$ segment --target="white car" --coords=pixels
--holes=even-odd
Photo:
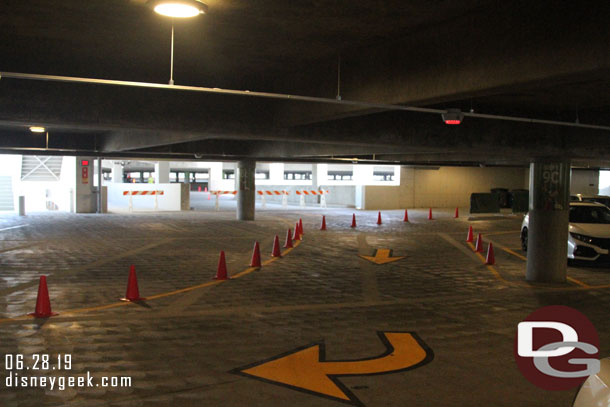
[[[600,371],[598,374],[590,376],[582,385],[577,394],[573,403],[573,407],[589,407],[610,406],[610,358],[606,358],[600,360]]]
[[[571,260],[578,260],[595,261],[602,257],[608,256],[610,247],[610,209],[600,203],[583,201],[581,202],[571,202],[569,212],[569,222],[568,249],[567,258]],[[529,214],[524,217],[521,229],[521,243],[523,251],[527,251],[528,237]]]

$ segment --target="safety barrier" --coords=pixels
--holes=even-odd
[[[211,194],[216,195],[224,195],[229,194],[236,195],[238,191],[210,191]]]
[[[320,196],[320,207],[327,208],[326,195],[331,192],[328,190],[298,190],[294,192],[300,196],[300,206],[305,207],[305,196]],[[288,195],[290,195],[290,191],[282,190],[257,190],[256,193],[261,196],[261,203],[263,208],[266,208],[266,196],[282,196],[282,206],[286,208]],[[215,206],[215,210],[219,211],[219,195],[236,195],[239,191],[210,191],[210,195],[215,195],[216,199]]]
[[[153,191],[123,191],[123,196],[129,196],[129,211],[131,212],[133,211],[133,207],[132,196],[136,195],[143,196],[155,196],[155,204],[154,209],[157,210],[158,208],[158,200],[157,196],[160,195],[164,195],[164,191],[162,190],[157,190]]]
[[[320,196],[320,207],[326,208],[327,207],[325,195],[330,194],[329,190],[300,190],[302,191],[296,190],[296,194],[300,196],[300,206],[303,207],[305,206],[305,196],[313,195],[314,196]]]
[[[220,195],[235,195],[239,192],[237,191],[210,191],[211,197],[211,195],[215,195],[216,199],[215,200],[215,210],[218,211],[219,209],[219,199]]]
[[[261,203],[263,208],[266,208],[266,201],[265,196],[268,195],[273,196],[277,196],[281,195],[282,197],[282,206],[285,207],[287,206],[287,198],[289,194],[289,192],[285,190],[280,191],[278,190],[259,190],[258,189],[257,194],[261,196]]]

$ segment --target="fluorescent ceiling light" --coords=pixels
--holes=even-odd
[[[174,18],[188,18],[195,17],[208,11],[207,5],[197,0],[156,0],[148,2],[153,8],[155,12],[161,15]]]

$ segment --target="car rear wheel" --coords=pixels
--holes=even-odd
[[[521,247],[523,251],[527,251],[528,241],[528,230],[527,228],[523,228],[523,229],[521,232]]]

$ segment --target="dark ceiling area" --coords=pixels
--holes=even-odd
[[[0,12],[0,140],[0,152],[159,157],[187,159],[236,159],[320,161],[355,159],[399,163],[524,164],[543,155],[604,164],[610,150],[610,128],[590,128],[467,117],[460,126],[445,126],[439,114],[392,111],[391,106],[414,106],[441,109],[458,108],[462,111],[610,127],[610,3],[606,1],[575,2],[549,1],[526,2],[417,0],[389,1],[350,1],[208,0],[209,13],[199,17],[175,21],[175,57],[174,76],[176,85],[268,92],[335,99],[339,91],[342,101],[368,102],[377,106],[331,103],[124,86],[16,79],[7,74],[22,73],[168,84],[169,77],[171,20],[153,12],[144,0],[28,1],[5,0]],[[29,133],[29,125],[44,125],[49,132],[49,144]]]

